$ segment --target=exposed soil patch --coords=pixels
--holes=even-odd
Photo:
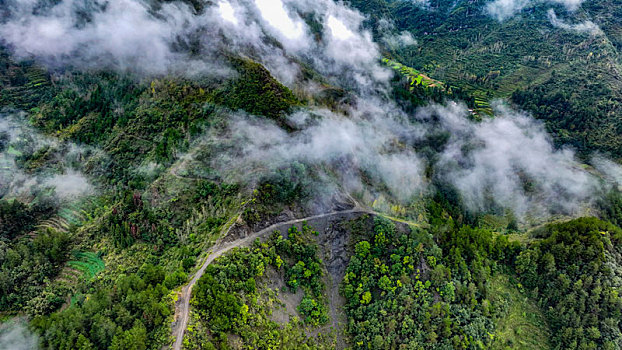
[[[309,216],[298,219],[292,219],[293,212],[285,212],[273,219],[262,223],[263,229],[255,230],[247,225],[240,217],[221,235],[221,239],[211,248],[206,259],[199,270],[193,277],[188,285],[182,287],[179,299],[176,304],[175,319],[172,325],[174,341],[173,350],[181,349],[184,334],[188,323],[189,311],[189,304],[192,287],[202,275],[210,263],[233,248],[247,246],[257,239],[264,239],[276,231],[286,236],[288,229],[292,226],[297,226],[300,230],[305,222],[319,233],[317,239],[320,245],[327,272],[326,277],[327,292],[331,322],[326,328],[332,329],[337,337],[337,348],[341,349],[346,347],[344,332],[345,318],[343,311],[344,300],[339,294],[339,286],[344,276],[352,247],[352,241],[349,226],[344,226],[347,222],[359,218],[363,215],[367,215],[366,224],[373,230],[373,217],[380,214],[365,208],[338,203],[334,211],[322,214]],[[285,313],[274,315],[276,321],[284,322],[286,316],[296,314],[303,292],[299,290],[297,294],[285,293],[279,297],[284,302]],[[387,218],[395,223],[398,231],[405,232],[410,229],[407,222],[391,218]],[[317,332],[329,333],[323,326]],[[275,280],[280,290],[278,283],[284,283],[280,277]],[[341,209],[345,207],[350,209]]]

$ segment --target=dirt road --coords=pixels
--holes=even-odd
[[[211,248],[205,261],[201,267],[186,286],[182,287],[181,294],[176,305],[176,309],[177,321],[174,326],[173,331],[173,335],[175,339],[173,346],[173,350],[181,350],[183,342],[183,338],[188,324],[190,311],[189,304],[191,297],[192,288],[205,271],[207,267],[216,259],[228,251],[236,247],[241,247],[249,245],[257,238],[267,235],[284,226],[289,226],[306,221],[324,218],[338,215],[356,213],[365,213],[375,215],[374,211],[369,210],[358,207],[353,208],[353,209],[338,211],[277,223],[238,240],[226,243],[219,241]],[[225,237],[233,225],[221,236]]]

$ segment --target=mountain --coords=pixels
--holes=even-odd
[[[397,30],[410,32],[418,41],[418,46],[404,48],[388,47],[389,54],[408,65],[425,72],[434,78],[463,89],[483,98],[508,98],[519,107],[532,113],[534,117],[545,122],[549,133],[554,136],[557,145],[570,145],[583,155],[597,150],[618,159],[622,153],[619,104],[622,86],[620,72],[620,4],[613,1],[566,2],[560,1],[431,1],[423,3],[403,1],[353,1],[352,5],[369,15],[378,37],[383,30],[383,19],[389,19]],[[575,10],[573,3],[582,3]]]
[[[189,0],[28,1],[0,0],[0,349],[271,349],[509,349],[617,349],[622,347],[622,244],[622,194],[619,54],[622,4],[605,0],[375,1]]]

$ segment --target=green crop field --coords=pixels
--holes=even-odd
[[[67,263],[68,267],[72,268],[81,272],[82,273],[82,277],[88,280],[93,278],[97,273],[105,269],[105,265],[104,262],[98,254],[91,252],[75,252],[72,254],[75,260],[70,261]]]

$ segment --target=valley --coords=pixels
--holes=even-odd
[[[225,0],[60,0],[0,1],[0,349],[111,349],[115,350],[276,349],[622,349],[622,160],[621,5],[611,0],[375,0],[371,1]]]

